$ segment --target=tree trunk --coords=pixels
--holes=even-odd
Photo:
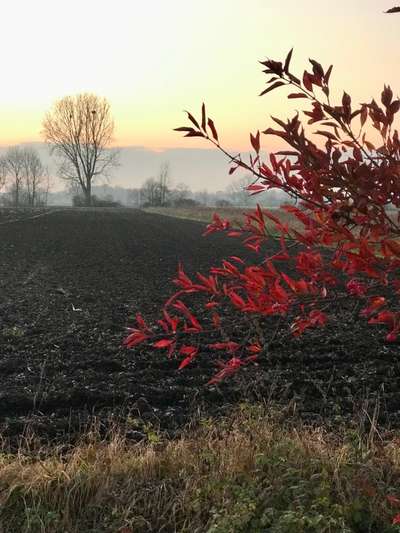
[[[35,182],[32,186],[31,200],[31,204],[33,208],[36,204],[36,186]]]
[[[87,180],[86,185],[85,192],[84,190],[85,196],[85,202],[87,207],[89,207],[92,205],[91,188],[91,181],[89,180]]]

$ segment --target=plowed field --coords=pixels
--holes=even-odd
[[[214,372],[207,353],[184,371],[177,372],[178,361],[166,359],[164,353],[150,348],[128,351],[120,346],[132,316],[140,310],[148,319],[156,318],[164,300],[174,290],[170,282],[180,260],[189,272],[205,269],[219,259],[238,253],[238,243],[219,234],[201,239],[204,224],[126,209],[56,211],[34,219],[0,225],[0,426],[4,436],[14,438],[24,432],[28,426],[43,437],[62,441],[74,437],[95,418],[104,429],[113,420],[122,420],[132,438],[141,438],[149,424],[171,431],[181,427],[200,406],[206,415],[244,398],[265,398],[281,404],[284,412],[293,413],[313,422],[325,420],[329,425],[357,413],[371,413],[379,405],[379,421],[386,426],[400,426],[400,361],[398,344],[384,344],[382,331],[367,325],[352,312],[352,307],[339,306],[333,319],[325,329],[312,332],[299,339],[276,340],[258,367],[247,367],[242,374],[217,387],[206,387],[205,383]]]

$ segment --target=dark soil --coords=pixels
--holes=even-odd
[[[37,207],[23,207],[19,208],[11,207],[0,207],[0,225],[21,220],[26,220],[31,218],[35,218],[43,215],[51,211],[55,210],[55,208]]]
[[[343,304],[325,329],[313,331],[298,339],[288,338],[275,341],[259,365],[245,368],[238,376],[217,387],[204,386],[214,370],[207,354],[183,371],[177,372],[178,361],[166,359],[164,352],[146,348],[129,351],[120,346],[134,314],[139,311],[148,319],[159,318],[159,309],[175,287],[169,282],[176,272],[178,261],[182,261],[188,271],[204,270],[217,260],[238,252],[238,243],[219,234],[202,239],[203,224],[125,209],[113,210],[98,209],[56,211],[35,219],[0,225],[0,426],[4,436],[14,439],[25,432],[27,426],[44,438],[61,442],[73,439],[95,419],[104,430],[112,420],[122,420],[130,436],[140,439],[153,426],[172,432],[181,427],[201,407],[204,417],[245,398],[264,398],[282,405],[283,412],[293,413],[309,421],[335,424],[358,413],[372,416],[375,407],[379,407],[379,422],[387,427],[400,427],[400,362],[398,344],[385,344],[383,331],[368,325]]]

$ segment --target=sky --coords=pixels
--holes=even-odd
[[[156,151],[168,148],[208,148],[201,139],[184,139],[171,129],[186,124],[185,108],[198,115],[203,101],[217,125],[223,144],[230,149],[247,150],[249,133],[271,126],[271,115],[287,119],[299,105],[299,101],[288,102],[284,90],[260,97],[266,78],[258,61],[268,58],[282,60],[290,48],[294,47],[293,72],[302,73],[310,56],[325,65],[335,64],[331,80],[335,95],[346,89],[358,103],[380,94],[384,82],[391,85],[396,96],[400,91],[400,14],[386,15],[383,11],[394,6],[397,0],[338,0],[334,2],[309,0],[87,0],[2,0],[1,13],[2,27],[0,32],[1,66],[0,101],[0,145],[41,141],[41,124],[44,114],[56,100],[66,95],[87,91],[106,97],[110,102],[115,124],[115,146],[141,146]],[[263,145],[266,150],[275,149],[272,137],[264,137]]]

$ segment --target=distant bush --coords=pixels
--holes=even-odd
[[[216,207],[229,207],[233,206],[233,203],[231,201],[224,199],[219,199],[221,200],[217,200],[215,204]]]
[[[78,195],[74,195],[72,199],[72,205],[75,207],[82,207],[86,206],[86,202],[84,197],[80,195],[76,194]]]
[[[121,207],[122,205],[121,203],[111,198],[102,199],[97,197],[98,196],[93,195],[91,199],[91,207]],[[87,207],[86,198],[83,196],[78,194],[72,197],[72,205],[75,207]]]
[[[92,206],[97,207],[120,207],[123,205],[119,202],[114,200],[103,199],[100,199],[96,197],[92,197]]]
[[[176,199],[173,203],[174,207],[182,208],[186,208],[197,207],[201,205],[201,203],[193,199],[189,198],[178,198],[180,199]]]

